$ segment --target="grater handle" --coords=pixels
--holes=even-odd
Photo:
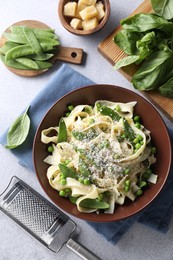
[[[67,241],[66,246],[79,256],[83,259],[86,260],[101,260],[101,259],[86,248],[82,245],[71,238]]]

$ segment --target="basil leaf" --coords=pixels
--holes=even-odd
[[[19,116],[11,126],[8,132],[7,137],[7,144],[5,147],[9,149],[13,149],[21,145],[26,139],[28,135],[30,127],[30,119],[28,115],[27,114],[29,107],[28,107],[25,112],[25,113]]]
[[[173,77],[171,77],[165,84],[158,88],[159,91],[161,95],[171,98],[173,98]]]
[[[172,65],[172,58],[173,54],[169,52],[159,51],[151,54],[148,59],[143,62],[143,63],[137,71],[133,76],[131,81],[136,89],[143,90],[149,90],[157,88],[159,84],[163,84],[163,80],[165,79],[165,73],[167,73],[167,70],[170,66],[170,62]]]
[[[171,33],[173,29],[173,23],[168,21],[162,17],[161,17],[156,14],[147,14],[141,13],[120,21],[123,28],[124,29],[133,32],[144,32],[155,29],[159,29],[162,31],[169,32]]]
[[[164,78],[165,74],[167,71],[167,67],[168,65],[166,61],[165,64],[161,64],[161,65],[156,67],[150,72],[146,72],[146,74],[143,70],[143,75],[140,75],[137,73],[133,76],[131,81],[136,89],[141,90],[147,91],[150,90],[156,89],[160,86],[159,85],[163,83]]]
[[[136,46],[136,42],[141,39],[144,35],[144,34],[136,32],[130,32],[126,30],[121,30],[121,31],[117,33],[114,37],[114,41],[125,53],[129,55],[133,55],[136,54],[137,50]]]
[[[138,59],[139,61],[140,56],[138,55],[131,55],[133,56],[128,56],[120,60],[115,64],[114,68],[117,70],[121,68],[122,67],[127,66],[137,61]]]
[[[151,0],[152,7],[156,14],[157,14],[169,20],[173,18],[173,1],[171,0]]]

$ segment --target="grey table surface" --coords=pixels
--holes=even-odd
[[[120,19],[125,18],[143,1],[139,0],[111,0],[111,13],[110,18],[105,28],[101,31],[91,36],[84,37],[72,35],[64,29],[59,20],[57,12],[58,0],[46,0],[42,1],[30,0],[0,0],[0,35],[10,25],[18,21],[28,19],[39,20],[47,24],[54,29],[59,36],[63,46],[78,47],[82,47],[87,55],[85,65],[69,65],[73,68],[92,80],[97,83],[105,83],[118,85],[126,88],[133,89],[132,85],[121,75],[117,72],[113,70],[112,66],[103,58],[97,50],[98,44],[118,26]],[[78,241],[83,244],[104,260],[111,260],[116,259],[127,260],[142,260],[146,259],[151,260],[160,259],[165,260],[169,260],[173,259],[173,221],[171,221],[169,230],[167,234],[162,234],[136,222],[127,232],[116,245],[111,244],[84,221],[70,217],[78,224],[79,234]],[[21,77],[14,74],[7,70],[1,62],[0,64],[0,133],[3,133],[7,128],[36,95],[54,75],[58,68],[58,62],[53,69],[41,76],[30,78]],[[56,254],[51,252],[21,229],[4,214],[0,211],[0,260],[24,260],[38,260],[57,259],[76,260],[80,258],[65,246]],[[0,146],[0,163],[1,167],[0,178],[0,193],[4,190],[12,176],[15,175],[22,179],[47,198],[37,180],[35,173],[32,172],[18,164],[17,159],[6,149]]]

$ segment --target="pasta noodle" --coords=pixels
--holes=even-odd
[[[69,115],[62,118],[58,126],[51,127],[42,131],[41,136],[41,141],[46,144],[52,147],[51,153],[45,158],[44,162],[50,165],[47,171],[47,177],[51,186],[58,191],[60,196],[65,196],[75,203],[79,211],[87,213],[104,211],[104,213],[113,214],[116,209],[117,204],[121,205],[125,203],[125,199],[128,198],[133,201],[144,192],[147,185],[150,182],[156,183],[158,177],[151,170],[151,165],[156,162],[155,153],[155,148],[152,147],[150,133],[142,124],[139,117],[134,115],[134,109],[136,102],[123,103],[104,100],[98,100],[93,107],[86,105],[79,105],[71,110]]]

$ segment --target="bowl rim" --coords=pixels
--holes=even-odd
[[[33,144],[32,155],[34,166],[35,172],[40,185],[48,197],[55,203],[57,207],[59,207],[64,211],[80,219],[89,221],[94,222],[104,223],[113,222],[125,219],[134,215],[140,212],[150,204],[158,195],[162,189],[166,182],[169,174],[172,162],[172,147],[170,138],[166,124],[158,111],[152,103],[151,103],[145,98],[137,93],[133,91],[117,85],[109,84],[90,84],[92,85],[83,86],[68,92],[68,93],[64,94],[61,98],[57,99],[47,111],[42,118],[39,124],[35,133]],[[167,166],[166,171],[164,175],[164,179],[152,198],[139,207],[134,212],[126,214],[125,216],[116,218],[116,212],[115,210],[114,214],[109,214],[101,213],[104,217],[100,220],[99,217],[95,220],[93,216],[99,216],[100,214],[97,215],[95,212],[89,214],[78,212],[78,214],[75,214],[69,210],[68,210],[64,207],[60,206],[57,202],[57,197],[54,198],[50,197],[47,190],[43,184],[39,175],[37,168],[35,156],[35,152],[38,133],[39,135],[40,128],[42,124],[50,112],[60,101],[64,99],[72,93],[76,93],[77,91],[81,91],[89,88],[93,88],[96,87],[100,87],[100,88],[104,87],[108,87],[113,88],[116,90],[117,88],[128,93],[128,92],[140,99],[144,101],[152,109],[159,119],[164,129],[165,134],[167,141],[167,147],[169,155],[168,162],[169,162]],[[50,189],[54,189],[51,187],[50,185]],[[130,203],[136,203],[134,202],[136,201],[132,202]]]
[[[101,21],[96,28],[88,30],[81,30],[72,28],[66,21],[63,14],[63,4],[64,0],[59,0],[58,8],[58,12],[59,18],[61,22],[61,23],[66,30],[72,33],[77,35],[81,35],[85,36],[86,35],[90,35],[100,30],[105,26],[108,21],[110,14],[110,0],[106,0],[106,6],[107,6],[104,18]]]

